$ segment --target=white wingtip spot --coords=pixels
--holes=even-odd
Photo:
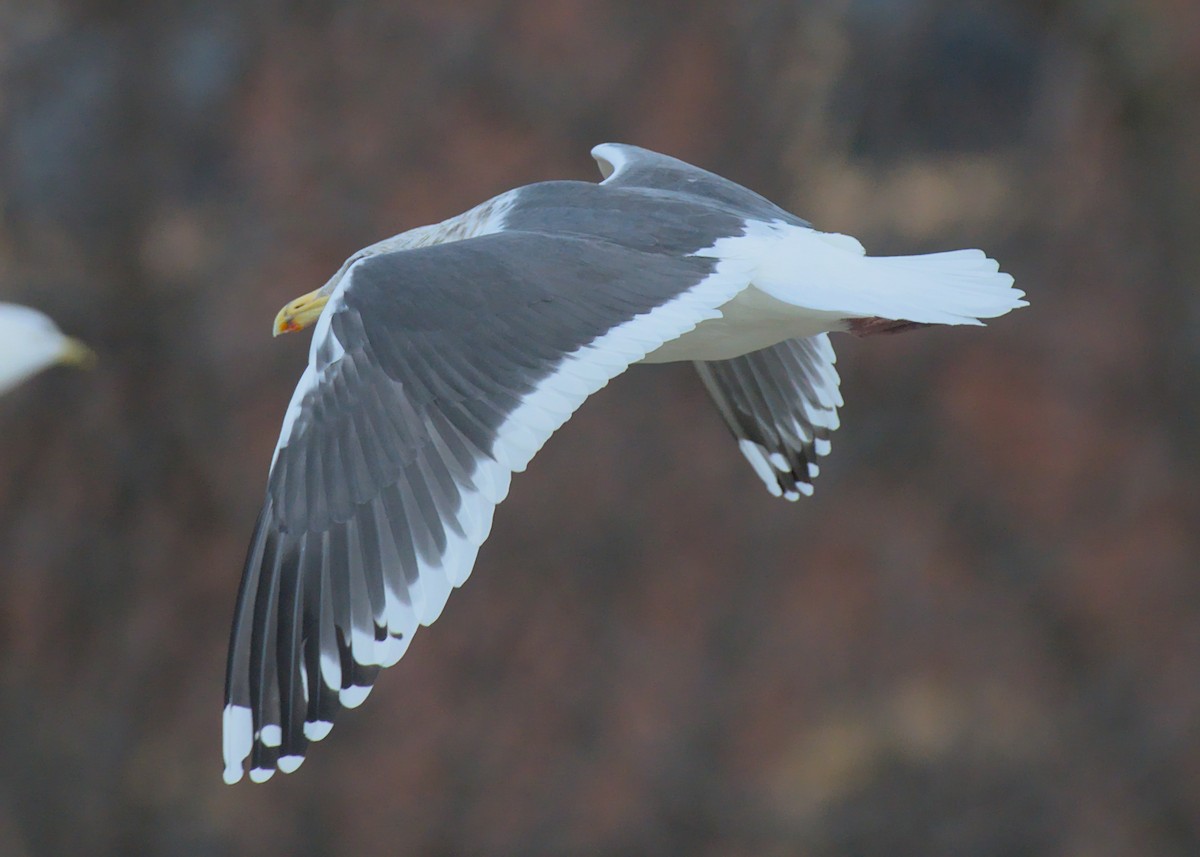
[[[223,754],[226,767],[224,775],[225,781],[231,784],[241,779],[243,772],[242,767],[244,762],[250,755],[253,744],[253,718],[250,708],[236,705],[226,705],[223,714]]]
[[[409,633],[402,636],[390,636],[376,644],[376,652],[382,667],[389,667],[398,662],[407,650],[411,637]]]
[[[304,724],[303,729],[304,735],[309,741],[314,742],[324,739],[330,732],[334,724],[329,721],[309,721]]]
[[[310,720],[304,726],[304,737],[311,741],[319,741],[327,735],[329,735],[330,730],[334,729],[334,725],[328,720]]]
[[[807,465],[808,474],[810,478],[815,478],[819,475],[820,471],[820,467],[816,463],[810,462]]]
[[[256,768],[252,768],[250,772],[250,779],[256,783],[263,783],[270,779],[275,773],[275,769]]]
[[[346,708],[354,708],[359,706],[363,703],[370,693],[372,688],[369,686],[353,686],[339,689],[339,701],[342,706]]]
[[[296,755],[287,755],[279,757],[277,763],[279,770],[285,773],[291,773],[298,769],[304,761],[305,757]]]
[[[766,485],[769,491],[775,496],[781,496],[782,490],[777,483],[776,477],[761,446],[748,439],[741,439],[738,443],[741,452]]]
[[[271,724],[263,727],[260,732],[259,739],[265,747],[277,747],[281,745],[282,741],[282,736],[281,727],[277,725]]]
[[[831,449],[831,443],[828,439],[818,438],[814,442],[814,449],[818,455],[828,455]]]
[[[796,486],[800,493],[806,496],[813,496],[814,492],[814,486],[810,484],[802,482],[798,482]]]

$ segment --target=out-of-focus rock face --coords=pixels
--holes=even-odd
[[[1200,852],[1200,491],[1200,302],[1200,20],[1193,5],[1156,0],[993,7],[945,2],[472,3],[28,3],[0,11],[0,298],[39,306],[101,352],[95,373],[44,375],[0,402],[0,854],[246,854],[1181,855]],[[748,184],[824,228],[856,234],[877,253],[983,246],[1017,277],[1033,305],[988,327],[838,343],[847,406],[815,498],[793,506],[770,499],[741,459],[688,367],[639,368],[589,403],[515,483],[469,585],[297,774],[260,787],[221,784],[218,715],[227,628],[243,557],[284,406],[306,355],[303,337],[271,341],[269,323],[281,303],[320,284],[348,253],[389,233],[445,217],[512,185],[556,177],[595,178],[587,148],[610,139],[672,152]]]

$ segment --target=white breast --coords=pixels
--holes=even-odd
[[[752,284],[721,308],[722,317],[705,321],[690,332],[664,345],[644,358],[643,363],[657,363],[700,360],[704,361],[728,359],[771,346],[788,339],[808,336],[841,328],[844,316],[838,313],[815,311],[783,302],[758,289]]]

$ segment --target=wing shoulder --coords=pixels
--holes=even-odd
[[[649,191],[681,194],[746,218],[767,221],[779,220],[793,225],[808,226],[807,222],[753,191],[735,182],[676,158],[627,144],[604,143],[590,150],[601,171],[603,185],[620,188],[638,188]]]

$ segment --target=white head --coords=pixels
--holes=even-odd
[[[31,308],[9,303],[0,303],[0,393],[6,392],[34,374],[56,363],[64,363],[86,365],[94,361],[94,354],[82,343],[63,334],[49,317]]]

